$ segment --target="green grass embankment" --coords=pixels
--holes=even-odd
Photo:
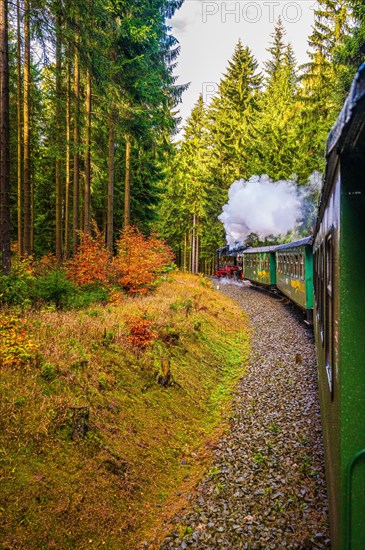
[[[248,354],[248,338],[246,322],[242,311],[226,299],[213,291],[203,279],[178,273],[151,295],[75,312],[39,311],[28,317],[32,340],[39,344],[43,358],[39,365],[24,369],[2,368],[0,418],[2,438],[0,451],[2,496],[0,529],[4,549],[82,549],[87,548],[134,549],[155,532],[201,475],[209,455],[209,444],[217,435],[224,412],[228,410],[231,391],[237,381],[244,373],[244,364]],[[169,365],[173,384],[163,388],[157,381],[163,370],[166,375]],[[84,413],[88,416],[84,426],[76,419]]]

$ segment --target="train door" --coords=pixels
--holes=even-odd
[[[325,306],[325,320],[324,335],[325,357],[325,363],[329,387],[332,395],[333,393],[333,368],[334,352],[333,331],[334,327],[333,306],[333,235],[332,230],[327,234],[325,242],[325,278],[324,282]]]

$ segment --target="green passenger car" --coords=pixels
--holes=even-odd
[[[276,285],[276,269],[275,254],[276,246],[265,246],[267,247],[251,248],[246,249],[243,253],[243,278],[256,284],[263,285],[267,287],[271,287]]]
[[[276,251],[276,266],[277,286],[279,290],[304,310],[305,310],[308,321],[312,321],[313,315],[313,272],[312,237],[308,237],[297,241],[277,246]]]
[[[337,121],[329,136],[327,144],[327,163],[323,188],[321,194],[314,246],[315,282],[315,305],[314,316],[319,375],[319,382],[327,483],[329,499],[332,550],[364,550],[365,546],[365,261],[364,247],[365,227],[365,65],[360,68],[352,87],[351,92]]]

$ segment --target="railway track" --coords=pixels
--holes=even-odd
[[[248,314],[252,332],[250,364],[235,393],[228,433],[218,442],[212,466],[191,497],[191,509],[174,517],[174,530],[167,535],[160,548],[164,550],[185,548],[238,550],[243,549],[317,549],[330,548],[320,415],[317,388],[317,374],[312,332],[302,322],[294,310],[282,301],[246,285],[219,284],[219,291],[237,301]]]

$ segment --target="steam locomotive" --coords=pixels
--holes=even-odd
[[[255,284],[279,290],[305,310],[309,319],[313,318],[317,355],[322,425],[325,450],[326,477],[329,497],[331,538],[333,550],[364,550],[365,546],[365,285],[364,281],[365,265],[364,245],[365,227],[365,64],[358,71],[352,85],[350,93],[336,122],[328,137],[326,155],[326,167],[314,236],[284,245],[224,251],[233,268],[226,275],[242,271],[244,278]]]

